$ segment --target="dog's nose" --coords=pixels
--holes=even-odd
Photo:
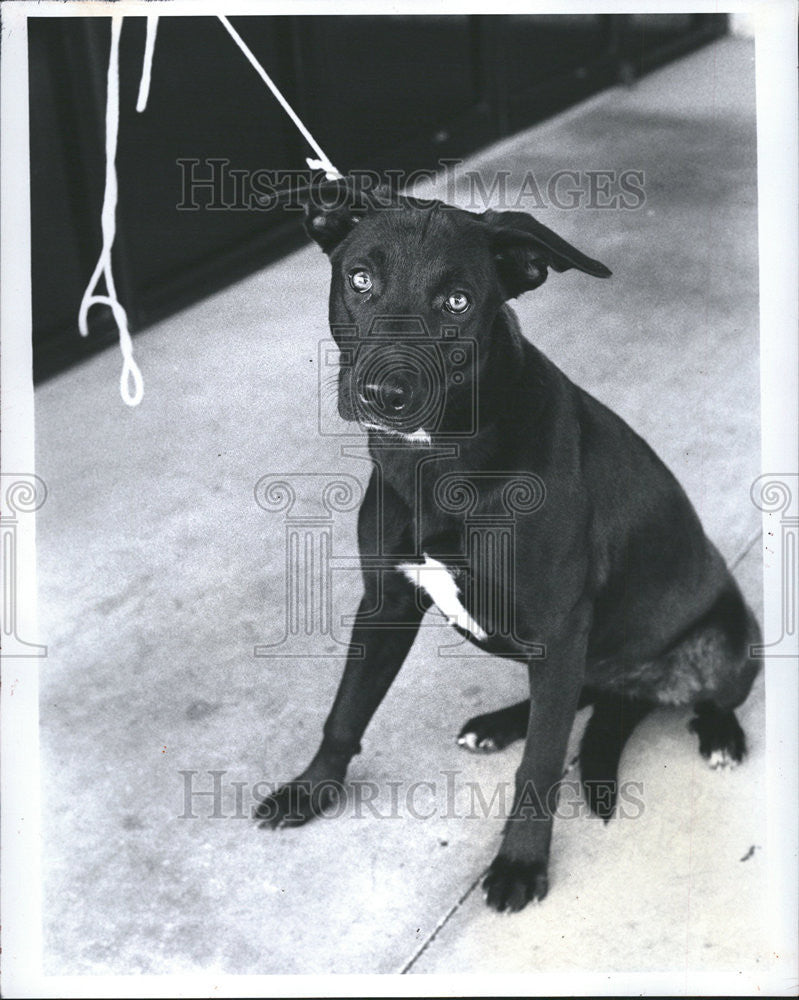
[[[402,412],[408,403],[410,394],[408,388],[398,383],[378,384],[370,383],[365,385],[360,389],[358,394],[362,403],[382,413],[389,414],[398,414]]]

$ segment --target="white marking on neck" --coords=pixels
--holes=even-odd
[[[407,433],[385,426],[374,423],[365,422],[361,425],[368,429],[372,429],[401,438],[409,442],[418,443],[429,445],[432,441],[430,434],[422,428],[417,429],[411,433]]]
[[[439,609],[451,623],[472,634],[478,639],[483,640],[487,639],[487,634],[471,616],[461,603],[457,586],[452,575],[445,565],[423,552],[425,562],[407,563],[399,564],[398,568],[411,582],[425,590]]]
[[[420,428],[410,434],[403,434],[403,437],[408,440],[429,444],[431,443],[431,438],[429,433],[422,428]]]

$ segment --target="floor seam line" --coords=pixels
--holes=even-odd
[[[437,937],[439,933],[474,890],[486,873],[486,869],[472,881],[466,890],[440,919],[428,937],[419,948],[400,970],[400,975],[407,974],[422,955]]]

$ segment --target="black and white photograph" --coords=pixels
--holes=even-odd
[[[510,4],[497,10],[453,4],[92,2],[2,3],[2,714],[2,967],[4,996],[794,995],[797,988],[797,708],[799,687],[796,6],[792,0],[731,3]]]

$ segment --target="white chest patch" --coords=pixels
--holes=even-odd
[[[451,623],[469,632],[478,639],[483,640],[487,639],[487,634],[471,616],[461,603],[454,578],[444,564],[424,553],[424,563],[403,563],[397,567],[415,585],[424,589],[439,609]]]

